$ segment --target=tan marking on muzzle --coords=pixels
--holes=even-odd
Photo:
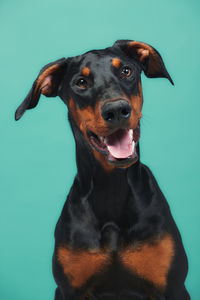
[[[105,171],[109,172],[116,168],[115,167],[107,162],[107,160],[106,156],[95,150],[92,146],[90,142],[87,134],[87,130],[89,130],[93,132],[98,135],[102,136],[106,135],[109,130],[106,124],[101,115],[101,110],[100,105],[98,100],[97,103],[94,109],[93,108],[89,106],[83,109],[77,108],[75,103],[72,97],[69,101],[69,109],[75,121],[82,132],[92,151],[95,157],[99,162]]]

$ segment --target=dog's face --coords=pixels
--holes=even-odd
[[[105,169],[109,170],[115,167],[127,167],[137,161],[138,157],[136,151],[136,146],[139,140],[140,132],[140,123],[143,100],[140,75],[143,70],[148,77],[166,77],[173,83],[158,52],[150,46],[146,44],[138,42],[121,40],[115,43],[114,46],[103,50],[95,50],[76,57],[66,59],[64,58],[45,66],[41,71],[28,95],[20,106],[16,112],[16,119],[20,118],[26,109],[32,108],[37,105],[41,93],[48,97],[58,95],[67,104],[70,116],[83,135],[92,150],[95,157],[102,165]]]
[[[68,64],[68,75],[64,80],[61,87],[61,96],[68,105],[69,110],[72,116],[88,143],[91,147],[96,158],[107,162],[116,166],[124,166],[133,162],[137,159],[135,145],[139,138],[139,121],[141,117],[142,101],[142,93],[140,79],[141,68],[132,60],[128,58],[125,54],[110,49],[98,51],[92,51],[80,56],[71,59]]]

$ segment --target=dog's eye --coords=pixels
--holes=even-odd
[[[131,68],[130,68],[126,66],[122,68],[121,71],[121,75],[120,73],[121,77],[129,77],[130,76],[132,72]]]
[[[77,86],[82,89],[86,89],[88,87],[88,83],[84,78],[80,78],[76,83]]]

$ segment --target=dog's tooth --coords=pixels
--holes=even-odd
[[[105,137],[101,136],[99,136],[101,142],[104,143],[104,141]]]
[[[132,153],[136,152],[135,151],[135,146],[136,144],[134,140],[132,142]]]
[[[133,138],[133,129],[129,129],[129,135],[132,140]]]

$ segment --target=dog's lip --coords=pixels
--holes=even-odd
[[[136,146],[139,140],[140,134],[140,127],[139,122],[135,129],[127,128],[118,128],[111,132],[105,136],[100,136],[95,133],[92,131],[88,130],[87,133],[90,142],[93,148],[104,155],[108,156],[107,157],[108,162],[117,166],[124,166],[128,164],[131,164],[137,161],[138,157],[136,151]],[[128,156],[119,157],[119,158],[111,154],[112,151],[108,145],[106,145],[106,141],[110,139],[108,138],[114,134],[114,133],[118,134],[117,131],[127,131],[128,134],[132,141],[132,149],[131,153],[128,153]]]
[[[101,137],[90,131],[87,132],[91,145],[96,149],[94,150],[96,150],[105,155],[108,154],[108,150],[106,145],[103,142],[102,137]]]
[[[137,152],[135,151],[132,155],[126,158],[120,159],[114,158],[109,152],[107,158],[107,159],[109,163],[118,167],[121,167],[133,164],[133,163],[137,162],[138,158]]]

